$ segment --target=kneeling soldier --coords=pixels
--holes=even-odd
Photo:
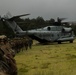
[[[8,65],[10,69],[11,75],[17,75],[17,69],[16,62],[13,56],[14,56],[13,53],[13,52],[12,48],[11,48],[6,36],[2,36],[4,37],[0,38],[0,49],[2,50],[3,56],[1,56],[5,59],[4,60]]]

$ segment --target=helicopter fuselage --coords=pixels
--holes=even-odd
[[[64,41],[68,41],[73,42],[74,38],[74,34],[72,30],[73,29],[69,27],[69,28],[61,26],[48,26],[46,27],[41,28],[39,29],[35,29],[26,31],[22,31],[18,34],[21,35],[19,34],[23,35],[21,34],[25,35],[23,34],[25,33],[30,37],[33,39],[34,39],[42,43],[49,42],[58,42],[59,43]]]
[[[37,40],[38,41],[41,43],[52,42],[56,42],[60,43],[66,41],[70,41],[70,43],[72,43],[74,39],[74,35],[75,36],[72,28],[71,27],[67,28],[69,27],[65,27],[61,25],[59,25],[60,23],[59,22],[54,25],[44,27],[37,29],[30,30],[24,31],[20,28],[14,20],[15,18],[19,18],[19,17],[28,15],[29,14],[14,16],[12,17],[10,13],[7,13],[6,16],[3,17],[2,20],[6,25],[10,27],[17,36],[20,36],[27,35],[33,39]]]

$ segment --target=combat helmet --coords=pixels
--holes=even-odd
[[[3,41],[7,41],[7,36],[3,35],[0,35],[0,42]]]

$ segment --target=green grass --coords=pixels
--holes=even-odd
[[[49,45],[36,45],[34,44],[32,48],[33,49],[29,49],[26,51],[25,49],[24,51],[17,54],[15,58],[17,63],[18,71],[18,75],[76,75],[76,41],[75,39],[74,43],[71,43],[65,42],[61,44],[53,43]]]

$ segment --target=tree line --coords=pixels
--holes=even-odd
[[[39,17],[31,19],[29,18],[24,18],[26,19],[19,18],[15,20],[18,25],[24,30],[36,29],[39,28],[47,26],[49,26],[53,25],[53,24],[55,21],[56,20],[52,18],[49,20],[44,20],[43,17],[37,16]],[[0,35],[4,34],[5,35],[12,37],[12,34],[14,37],[14,34],[12,30],[4,25],[0,20]],[[76,24],[75,23],[73,24],[72,22],[71,26],[73,29],[76,36]],[[65,27],[66,25],[68,28],[69,24],[70,23],[65,23]]]

